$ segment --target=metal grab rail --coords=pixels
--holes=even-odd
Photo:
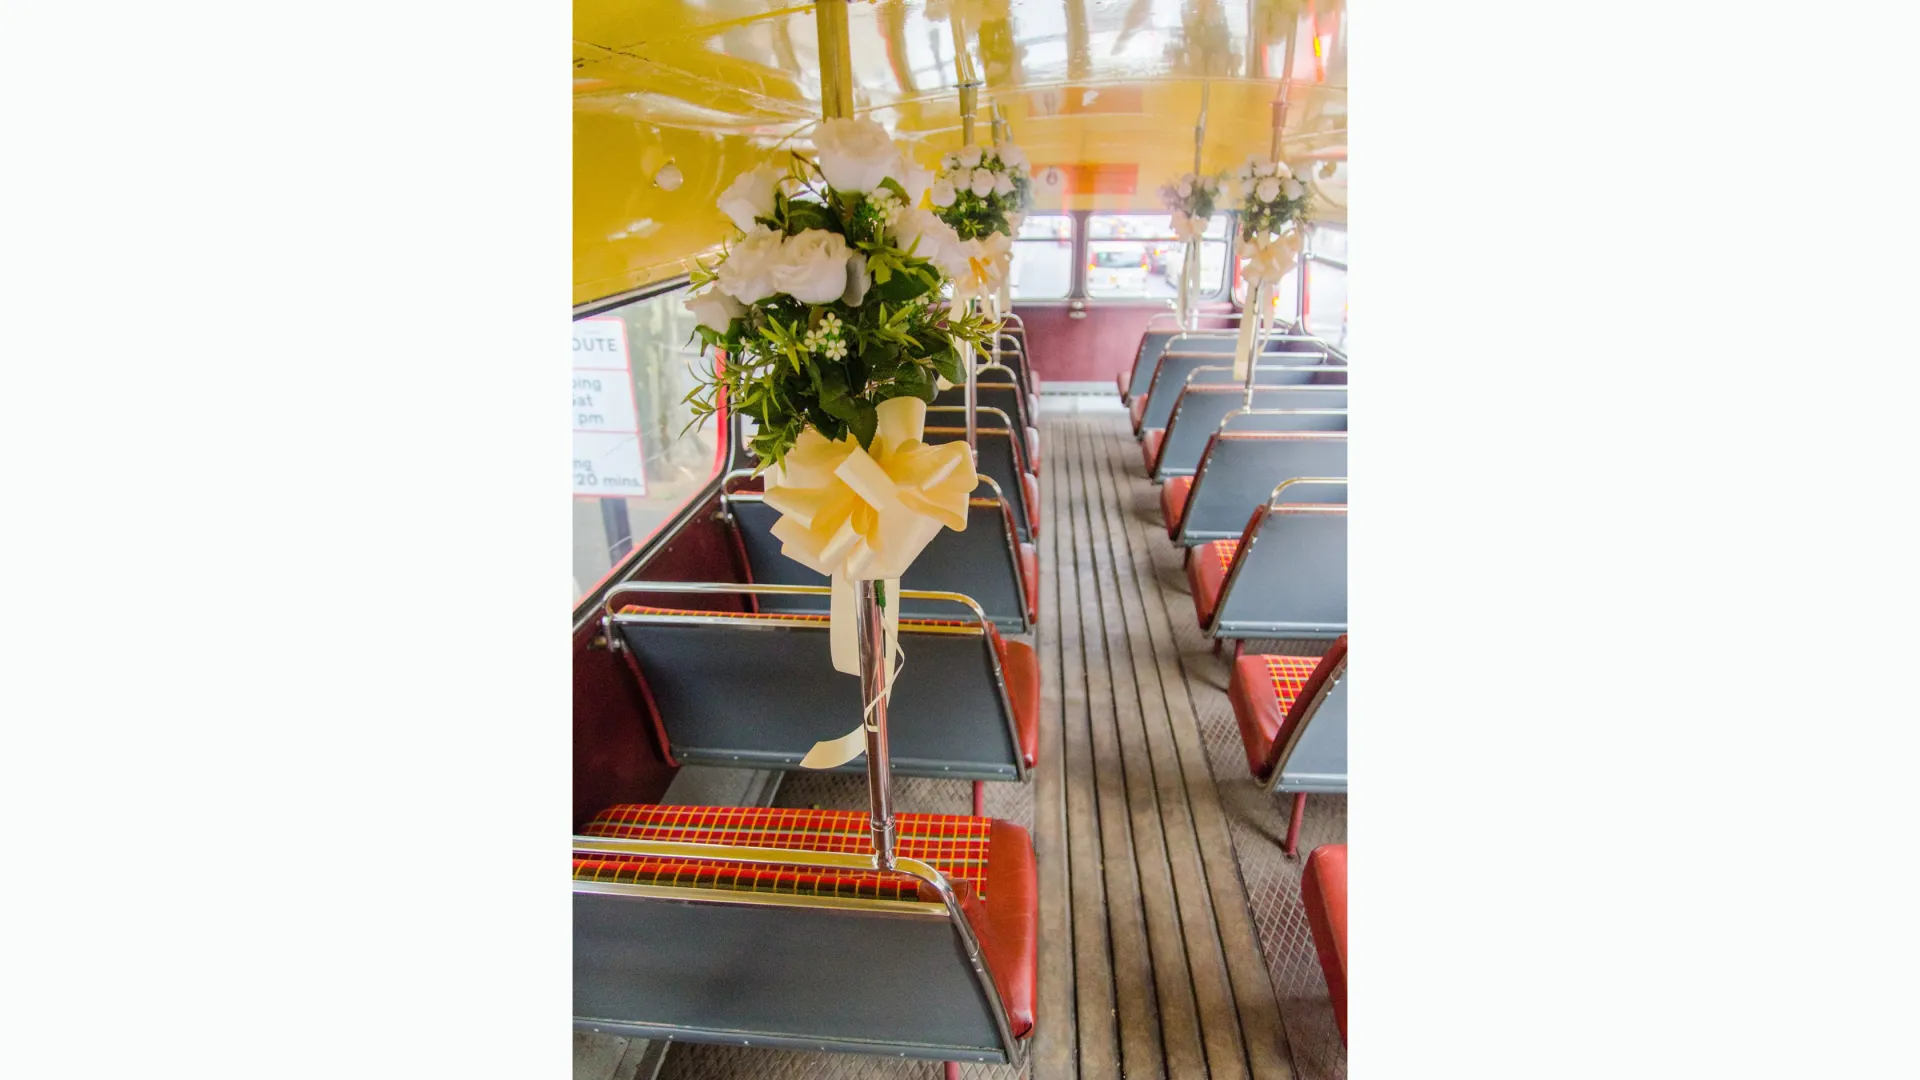
[[[609,649],[619,651],[623,649],[611,628],[621,621],[620,615],[612,610],[613,599],[618,595],[655,592],[711,595],[722,594],[744,594],[831,595],[831,586],[762,584],[711,582],[663,582],[627,582],[610,590],[603,603],[602,619]],[[969,608],[984,632],[990,621],[978,603],[964,594],[940,591],[900,589],[900,599],[920,599],[957,603]],[[700,612],[688,612],[697,616]]]
[[[1281,504],[1278,500],[1283,489],[1296,484],[1329,485],[1348,486],[1349,482],[1347,478],[1321,477],[1296,477],[1282,482],[1275,486],[1267,501],[1270,508],[1278,508]]]

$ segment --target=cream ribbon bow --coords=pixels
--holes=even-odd
[[[1303,232],[1296,228],[1278,236],[1257,237],[1247,243],[1248,257],[1243,267],[1243,275],[1248,285],[1248,303],[1245,310],[1252,318],[1243,316],[1235,351],[1232,371],[1235,380],[1246,380],[1250,370],[1257,336],[1262,325],[1271,321],[1271,290],[1294,266],[1303,246]]]
[[[965,442],[923,443],[926,404],[915,397],[893,398],[877,406],[878,424],[871,451],[862,449],[851,434],[836,442],[808,427],[766,479],[764,501],[783,516],[771,527],[786,556],[831,578],[830,629],[832,663],[839,672],[859,674],[854,580],[880,580],[886,583],[883,696],[890,695],[896,669],[900,576],[944,525],[961,532],[966,527],[968,500],[979,481]],[[842,738],[816,743],[801,763],[806,768],[833,768],[863,753],[867,717],[862,724]]]

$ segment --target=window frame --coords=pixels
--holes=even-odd
[[[704,484],[690,493],[682,506],[662,521],[644,540],[637,538],[627,553],[615,561],[607,573],[575,603],[573,628],[576,634],[587,621],[598,617],[600,606],[611,589],[630,580],[651,555],[671,544],[678,535],[717,494],[725,478],[732,453],[733,431],[732,415],[722,400],[714,420],[718,423],[715,471]],[[572,307],[570,322],[605,314],[612,310],[684,289],[690,285],[690,275],[680,275]],[[594,496],[574,496],[578,498],[599,498]]]
[[[1013,304],[1064,304],[1076,299],[1083,275],[1078,261],[1085,239],[1084,223],[1074,211],[1061,210],[1030,213],[1028,217],[1065,217],[1070,227],[1068,291],[1059,297],[1022,297],[1016,294],[1010,296]],[[1049,242],[1046,238],[1034,237],[1023,240],[1016,236],[1012,241],[1015,251],[1021,243],[1039,244]]]

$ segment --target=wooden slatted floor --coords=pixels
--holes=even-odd
[[[1297,902],[1299,863],[1279,857],[1285,810],[1248,780],[1224,690],[1225,670],[1198,636],[1177,555],[1167,540],[1124,413],[1111,399],[1048,398],[1043,416],[1042,619],[1037,641],[1044,673],[1040,766],[1025,785],[989,784],[987,812],[1027,826],[1035,837],[1041,897],[1039,1023],[1027,1074],[1034,1080],[1343,1077],[1346,1066]],[[670,1048],[662,1078],[936,1078],[938,1063],[680,1045]],[[863,777],[789,773],[776,800],[779,805],[865,808]],[[970,786],[957,781],[897,780],[896,804],[901,810],[966,813]],[[1345,840],[1344,798],[1309,813],[1303,847]],[[963,1076],[1012,1080],[1008,1067],[965,1066]]]

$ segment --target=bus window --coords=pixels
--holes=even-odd
[[[1173,237],[1167,214],[1094,213],[1088,217],[1087,296],[1091,298],[1122,298],[1177,297],[1186,246]],[[1222,290],[1227,256],[1227,214],[1216,214],[1211,220],[1202,242],[1201,297],[1213,297]]]
[[[1071,288],[1073,248],[1073,224],[1071,216],[1066,214],[1033,214],[1025,219],[1013,244],[1009,280],[1010,293],[1016,299],[1065,299]]]
[[[682,286],[573,321],[572,345],[573,489],[573,573],[575,601],[589,592],[635,547],[642,544],[712,478],[718,467],[718,425],[710,421],[697,430],[685,430],[693,412],[682,399],[695,383],[688,367],[701,362],[693,317],[682,305],[687,290]]]

